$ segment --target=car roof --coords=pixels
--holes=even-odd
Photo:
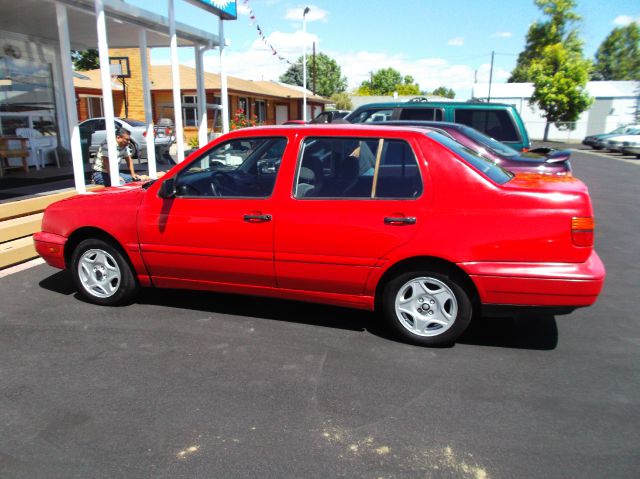
[[[333,131],[340,132],[352,132],[355,134],[367,131],[368,132],[392,133],[396,135],[400,132],[404,131],[422,134],[426,131],[426,127],[408,125],[405,127],[400,127],[393,125],[369,124],[342,124],[344,123],[336,124],[332,123],[326,124],[310,124],[271,125],[259,126],[230,131],[229,135],[240,136],[243,132],[261,134],[267,133],[298,132],[303,132],[304,134],[315,133],[329,134]]]
[[[437,106],[445,106],[452,105],[463,108],[513,108],[513,105],[502,103],[477,102],[447,101],[393,101],[389,102],[375,102],[362,105],[354,109],[354,111],[366,108],[391,108],[408,107],[425,108]]]

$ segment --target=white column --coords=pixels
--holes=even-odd
[[[73,81],[73,71],[70,53],[71,49],[69,36],[66,6],[56,1],[56,11],[63,81],[64,87],[64,96],[67,116],[67,120],[71,141],[71,152],[75,186],[77,193],[85,193],[86,191],[80,133],[79,131],[75,97],[75,91]]]
[[[199,147],[205,146],[208,142],[208,137],[207,133],[208,127],[208,123],[206,97],[204,77],[203,57],[206,48],[195,44],[194,49],[196,60],[197,93],[197,108],[199,123],[198,137],[199,141]]]
[[[154,129],[151,98],[148,66],[147,49],[147,38],[145,29],[139,29],[139,44],[141,63],[144,107],[145,112],[146,134],[148,173],[151,178],[156,179],[157,174],[155,148]]]
[[[229,133],[229,110],[228,93],[226,69],[225,52],[226,40],[224,36],[224,23],[221,17],[219,23],[219,35],[220,65],[221,91],[222,121],[222,127],[223,133]]]
[[[303,15],[303,86],[303,114],[302,118],[306,123],[307,119],[307,90],[306,86],[307,80],[306,57],[306,9]]]
[[[115,130],[113,100],[112,94],[107,35],[104,8],[102,0],[94,0],[97,25],[98,44],[103,100],[103,104],[106,126],[111,184],[113,186],[119,185],[119,169],[117,153],[117,146],[115,138]]]
[[[174,1],[168,0],[169,14],[170,44],[171,63],[172,69],[173,92],[174,114],[175,129],[177,149],[177,162],[180,163],[184,160],[184,135],[180,86],[180,81],[177,40],[175,20]]]

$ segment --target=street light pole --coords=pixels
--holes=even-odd
[[[494,51],[492,51],[491,58],[490,76],[489,80],[488,93],[487,102],[491,102],[491,91],[492,81],[494,62]]]
[[[307,122],[307,101],[306,76],[307,78],[306,71],[306,15],[310,10],[309,6],[304,8],[303,15],[303,117],[303,121]]]

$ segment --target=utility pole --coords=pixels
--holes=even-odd
[[[488,95],[487,101],[490,102],[491,96],[492,77],[493,73],[494,61],[494,51],[492,51],[491,58],[490,76],[489,80]]]

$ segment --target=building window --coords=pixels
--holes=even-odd
[[[266,101],[262,100],[256,100],[255,105],[256,114],[257,120],[260,123],[265,123],[266,121]]]
[[[197,126],[198,122],[197,105],[197,95],[182,95],[182,105],[183,117],[185,126]]]
[[[43,133],[56,133],[54,94],[52,73],[50,63],[36,62],[25,59],[8,56],[0,56],[0,135],[14,135],[17,128],[34,128]],[[7,44],[3,48],[16,56],[22,51],[20,46]]]
[[[250,114],[248,107],[249,107],[248,98],[244,97],[240,97],[239,99],[238,97],[238,109],[244,110],[243,111],[246,116],[247,116],[251,115]]]
[[[85,98],[87,109],[87,118],[91,118],[102,117],[104,116],[103,99],[101,96],[87,96]]]

